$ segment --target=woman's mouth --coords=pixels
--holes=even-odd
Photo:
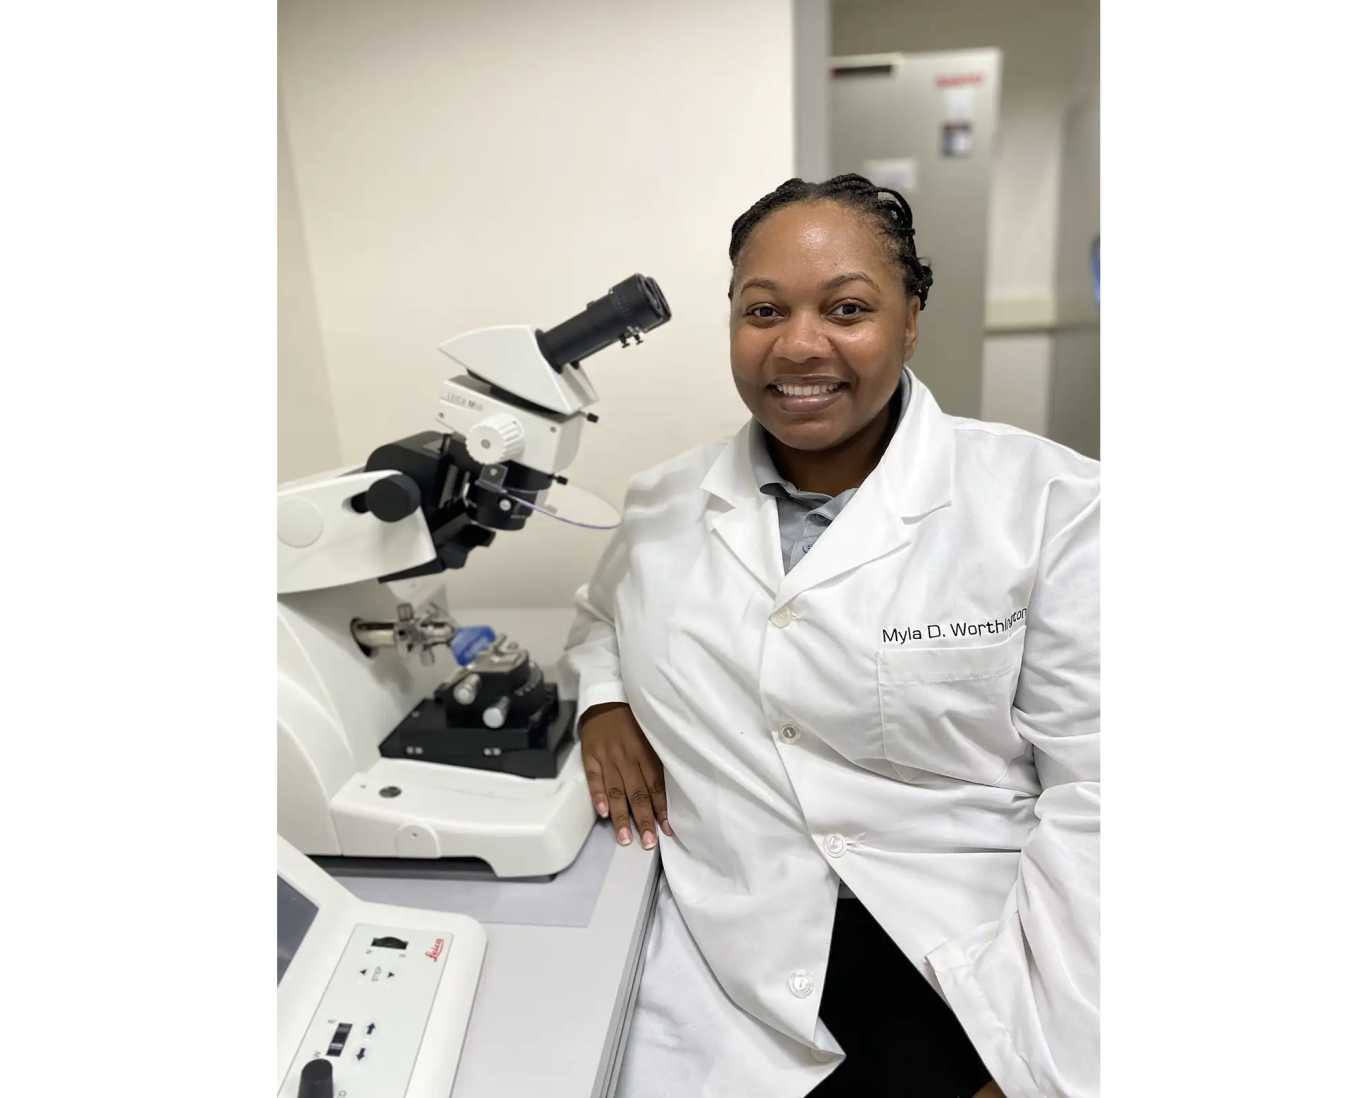
[[[841,381],[812,381],[808,382],[774,382],[767,387],[774,405],[783,412],[800,414],[817,412],[827,407],[839,399],[847,388],[847,384]]]

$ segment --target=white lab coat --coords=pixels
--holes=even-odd
[[[759,492],[749,464],[749,427],[731,440],[699,448],[633,480],[620,530],[579,603],[563,667],[575,680],[581,711],[603,702],[627,701],[664,765],[673,839],[661,839],[665,876],[619,1089],[627,1098],[799,1098],[839,1064],[839,1047],[817,1018],[840,878],[948,1001],[1008,1098],[1078,1098],[1098,1094],[1099,698],[1099,464],[1017,429],[948,417],[916,379],[909,408],[880,464],[799,565],[783,575],[776,503]]]

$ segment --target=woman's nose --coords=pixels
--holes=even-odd
[[[799,313],[792,316],[780,330],[780,335],[775,347],[776,356],[789,361],[800,362],[829,356],[830,345],[819,319],[808,314]]]

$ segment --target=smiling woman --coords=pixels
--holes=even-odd
[[[1086,1098],[1097,1093],[1099,699],[1097,463],[1014,428],[948,417],[909,369],[933,272],[918,258],[910,209],[902,197],[854,175],[818,184],[789,180],[737,219],[731,235],[730,370],[752,418],[735,438],[705,445],[633,479],[620,532],[579,601],[563,666],[577,690],[582,757],[598,813],[611,816],[619,843],[661,844],[664,878],[619,1086],[620,1098],[791,1098],[903,1093],[912,1098]]]
[[[916,257],[911,211],[899,192],[875,188],[860,176],[842,176],[820,185],[791,180],[757,203],[734,224],[731,245],[731,364],[737,388],[750,411],[769,433],[775,464],[800,490],[834,495],[859,483],[875,464],[893,426],[888,412],[903,370],[918,345],[918,316],[932,284],[932,271]]]

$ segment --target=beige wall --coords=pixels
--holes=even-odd
[[[289,149],[284,113],[278,112],[278,441],[277,459],[279,483],[336,467],[341,459],[306,242]]]
[[[700,442],[735,429],[746,418],[727,368],[726,246],[733,218],[794,172],[793,0],[698,0],[653,4],[616,0],[387,0],[280,0],[279,47],[282,96],[342,460],[359,463],[378,444],[435,426],[439,387],[452,365],[435,350],[441,340],[469,329],[504,323],[556,324],[636,270],[658,279],[675,315],[640,348],[605,351],[586,366],[601,395],[599,424],[589,427],[571,478],[618,503],[630,475]],[[536,518],[519,534],[503,536],[451,580],[451,600],[482,606],[563,606],[588,576],[607,538]]]

